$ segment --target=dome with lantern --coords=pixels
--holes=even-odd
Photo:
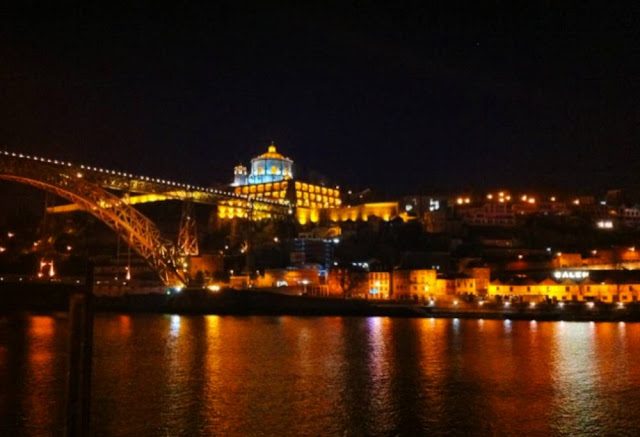
[[[252,159],[251,162],[251,170],[248,179],[248,184],[256,184],[274,182],[280,181],[293,178],[293,161],[289,158],[277,152],[275,144],[272,142],[267,152]]]

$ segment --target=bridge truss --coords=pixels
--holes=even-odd
[[[82,174],[63,170],[58,166],[1,155],[0,160],[0,178],[25,184],[53,193],[78,205],[83,210],[93,215],[112,229],[140,255],[156,271],[163,283],[170,286],[185,284],[185,279],[180,269],[181,257],[173,243],[162,237],[154,223],[134,208],[119,198],[100,187],[84,180]]]
[[[171,286],[184,284],[186,280],[182,269],[187,257],[198,254],[196,227],[191,204],[226,205],[245,211],[245,217],[253,219],[290,217],[294,212],[288,202],[267,199],[258,199],[215,188],[209,188],[128,173],[11,152],[3,151],[0,155],[0,178],[33,186],[55,194],[71,202],[71,204],[48,208],[51,212],[86,211],[102,221],[146,260],[157,273],[164,284]],[[191,205],[186,207],[182,222],[177,246],[163,237],[155,224],[132,206],[136,204],[168,200],[184,201]],[[112,191],[120,191],[126,193],[120,198]]]

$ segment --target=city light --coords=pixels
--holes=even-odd
[[[613,227],[613,222],[610,220],[601,220],[596,223],[596,226],[601,229],[612,229]]]

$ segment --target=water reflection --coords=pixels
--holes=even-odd
[[[12,429],[20,429],[24,435],[48,435],[62,432],[63,401],[66,364],[66,356],[57,352],[66,348],[66,318],[56,316],[29,316],[17,315],[2,318],[0,325],[0,348],[3,352],[0,359],[0,375],[2,375],[0,395],[0,429],[10,431],[4,435],[10,435]]]
[[[179,335],[181,324],[181,317],[178,315],[173,315],[171,316],[170,317],[170,332],[171,336],[175,337]]]
[[[96,319],[93,410],[92,423],[97,435],[393,435],[525,434],[530,435],[623,434],[640,429],[640,420],[634,412],[640,407],[634,389],[640,385],[640,324],[427,319],[122,315],[100,315]],[[46,435],[60,433],[62,420],[66,348],[66,319],[60,317],[24,316],[0,319],[0,383],[7,389],[0,392],[0,426],[10,434]]]

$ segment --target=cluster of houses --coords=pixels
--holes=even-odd
[[[343,297],[367,299],[424,301],[454,299],[460,296],[475,296],[479,298],[527,302],[564,301],[636,302],[640,295],[640,270],[603,270],[569,269],[507,272],[492,275],[488,267],[472,267],[455,274],[442,274],[436,269],[396,269],[389,271],[369,271],[365,268],[337,267],[330,268],[324,276],[313,265],[296,268],[268,270],[252,279],[248,276],[234,276],[231,280],[231,287],[239,288],[269,289],[287,293],[321,297]]]

